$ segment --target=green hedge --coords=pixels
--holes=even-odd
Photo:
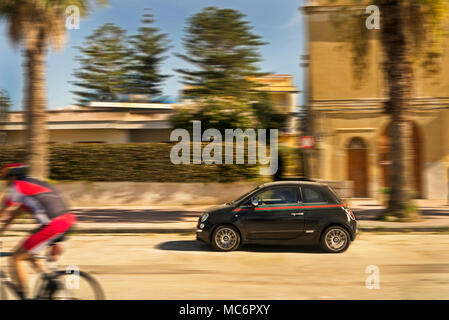
[[[192,164],[188,165],[183,164],[179,165],[172,164],[170,160],[170,151],[173,145],[169,143],[141,143],[137,144],[92,144],[52,145],[50,155],[50,180],[105,181],[166,182],[224,182],[251,179],[258,177],[259,169],[256,165],[196,165]],[[13,162],[23,162],[25,158],[25,147],[13,146],[0,147],[0,165]]]

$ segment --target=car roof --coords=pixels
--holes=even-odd
[[[281,186],[284,185],[306,185],[323,186],[327,186],[326,184],[314,181],[277,181],[275,182],[271,182],[260,185],[260,187]]]

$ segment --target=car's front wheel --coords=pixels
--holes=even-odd
[[[344,252],[349,246],[351,241],[349,233],[344,228],[337,226],[331,226],[326,229],[323,234],[321,240],[321,245],[323,249],[327,252],[333,253],[337,253]]]
[[[239,232],[235,228],[231,226],[225,225],[226,226],[221,226],[216,229],[213,234],[212,239],[212,245],[215,250],[222,251],[231,251],[235,250],[239,247],[241,240]]]

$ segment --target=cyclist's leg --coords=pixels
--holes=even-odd
[[[25,294],[27,291],[27,284],[28,284],[26,271],[24,267],[24,262],[30,258],[30,253],[26,251],[20,246],[12,253],[11,262],[11,266],[12,278],[16,284],[17,290],[21,298],[25,298]]]
[[[30,263],[32,267],[34,272],[37,273],[44,273],[45,271],[38,259],[37,259],[33,257],[35,256],[30,254],[30,256],[28,260]]]
[[[33,267],[38,273],[43,271],[39,264],[32,256],[46,247],[54,241],[60,239],[62,235],[68,231],[72,224],[70,220],[62,216],[55,219],[35,233],[28,237],[19,247],[12,256],[12,264],[13,278],[16,282],[19,291],[26,292],[27,278],[23,262],[26,260],[30,261]]]
[[[52,261],[56,262],[59,258],[64,252],[63,248],[62,243],[65,239],[66,232],[59,238],[49,245],[48,250],[48,256],[51,260]]]

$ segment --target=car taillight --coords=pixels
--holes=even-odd
[[[351,209],[347,208],[345,208],[345,210],[352,220],[356,220],[355,216]]]

